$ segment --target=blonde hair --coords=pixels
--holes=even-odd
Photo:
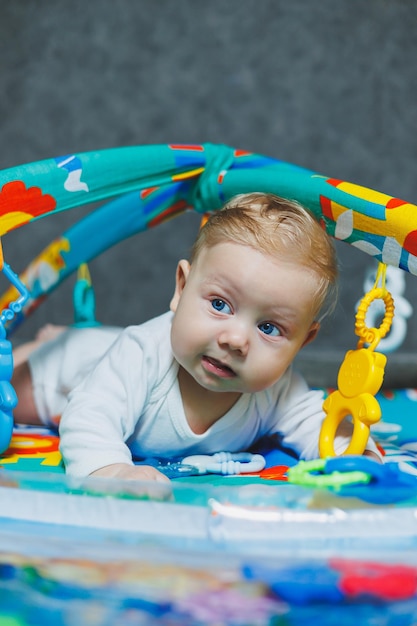
[[[284,199],[272,194],[260,192],[236,195],[222,209],[211,214],[199,233],[191,251],[191,263],[195,261],[203,248],[212,247],[218,243],[229,242],[250,246],[268,255],[289,259],[307,268],[319,278],[316,303],[316,313],[322,310],[321,318],[333,309],[337,294],[337,262],[334,247],[330,238],[313,216],[296,201]]]

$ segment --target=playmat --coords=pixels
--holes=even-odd
[[[411,389],[383,390],[376,395],[384,418],[370,428],[386,461],[382,466],[358,456],[301,463],[271,438],[251,452],[265,456],[265,468],[245,475],[196,474],[196,468],[175,459],[164,467],[173,482],[133,484],[101,479],[71,479],[65,476],[56,432],[13,426],[12,368],[10,336],[65,278],[110,246],[191,208],[203,214],[216,210],[235,194],[261,190],[297,200],[309,209],[330,235],[356,247],[381,262],[417,275],[417,205],[267,157],[225,146],[205,145],[137,146],[74,154],[0,171],[0,235],[31,221],[81,205],[111,199],[82,219],[40,253],[19,278],[2,259],[2,270],[11,285],[1,298],[0,426],[0,626],[79,625],[283,626],[364,624],[411,626],[417,623],[417,427],[415,422],[417,391]],[[95,323],[89,298],[81,302],[76,323]]]
[[[9,449],[2,454],[0,462],[0,623],[8,625],[57,624],[100,624],[262,625],[335,624],[371,623],[403,626],[415,624],[417,619],[417,463],[416,390],[381,391],[378,395],[384,417],[373,429],[373,435],[385,456],[385,465],[404,469],[412,482],[405,485],[388,480],[363,493],[360,485],[331,489],[310,488],[287,483],[289,468],[297,467],[297,460],[270,441],[260,448],[267,461],[265,469],[255,474],[231,476],[211,474],[173,478],[170,493],[160,484],[141,491],[102,479],[78,481],[65,478],[56,432],[27,427],[15,427]]]
[[[371,427],[373,437],[384,456],[384,463],[400,464],[408,473],[417,475],[417,389],[403,389],[391,390],[383,389],[376,396],[381,408],[383,420]],[[9,447],[0,457],[0,467],[4,470],[30,472],[43,472],[63,474],[65,472],[59,449],[59,438],[56,431],[32,427],[16,426]],[[193,471],[169,475],[174,480],[182,481],[191,479],[199,483],[222,484],[252,484],[265,481],[286,481],[287,470],[298,462],[294,455],[281,448],[272,437],[259,444],[256,451],[263,454],[266,460],[265,468],[255,473],[225,476],[219,473],[208,473],[200,475]],[[157,460],[147,459],[147,463]],[[174,458],[173,463],[180,460]],[[328,390],[324,390],[326,396]]]

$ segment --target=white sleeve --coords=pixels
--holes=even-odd
[[[278,399],[278,413],[280,417],[276,427],[278,431],[282,436],[284,445],[294,450],[302,460],[311,460],[319,458],[319,451],[318,447],[320,432],[325,413],[323,409],[324,393],[320,390],[311,390],[300,374],[290,370],[288,374],[288,380]],[[352,433],[352,424],[345,419],[340,426],[334,444],[336,454],[341,454],[346,448],[350,442]],[[369,438],[366,450],[371,451],[381,456],[373,440]]]
[[[60,447],[67,473],[74,476],[85,476],[102,467],[116,463],[133,464],[130,451],[125,442],[131,435],[147,401],[148,386],[147,381],[152,380],[152,376],[150,359],[145,357],[143,349],[130,329],[126,329],[118,338],[92,372],[70,393],[68,405],[63,413],[59,427],[60,437]]]

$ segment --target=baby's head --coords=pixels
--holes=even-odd
[[[324,316],[333,309],[337,292],[336,282],[338,273],[336,255],[332,241],[313,216],[296,201],[284,199],[269,193],[249,193],[234,196],[221,210],[211,214],[207,222],[200,231],[192,249],[190,263],[195,262],[203,249],[224,242],[232,242],[253,248],[276,259],[302,266],[318,278],[316,297],[314,304],[315,318]]]
[[[334,285],[337,273],[334,250],[329,238],[313,217],[299,205],[268,194],[258,193],[237,196],[221,210],[211,216],[199,234],[192,251],[191,262],[182,258],[177,267],[175,292],[171,302],[171,309],[174,313],[171,331],[171,346],[182,373],[190,383],[209,391],[239,393],[260,391],[269,387],[281,378],[301,348],[313,340],[320,327],[318,316]]]

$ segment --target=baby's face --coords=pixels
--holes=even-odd
[[[212,391],[255,392],[271,386],[282,376],[302,346],[315,337],[319,326],[313,319],[318,280],[316,275],[303,266],[262,253],[252,248],[234,243],[220,243],[212,247],[204,249],[191,267],[184,261],[180,262],[177,274],[177,289],[170,308],[175,312],[171,336],[172,347],[175,358],[200,386]]]

